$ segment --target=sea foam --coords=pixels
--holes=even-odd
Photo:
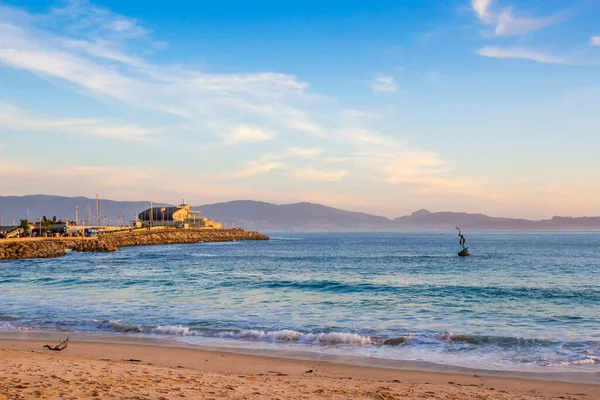
[[[161,335],[178,336],[197,336],[211,338],[215,338],[282,343],[289,342],[294,343],[332,345],[371,345],[376,343],[369,337],[351,333],[334,332],[328,333],[304,333],[293,330],[286,330],[266,331],[253,329],[237,331],[202,331],[183,326],[157,326],[148,330],[149,333]]]

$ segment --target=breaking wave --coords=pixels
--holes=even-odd
[[[15,330],[18,328],[14,326],[13,325],[6,321],[1,321],[0,319],[0,330]]]
[[[557,363],[557,365],[562,366],[586,365],[600,365],[600,358],[592,357],[587,357],[585,358],[576,360],[561,362]]]
[[[271,344],[315,346],[323,348],[323,351],[346,351],[362,353],[363,349],[383,357],[419,359],[423,351],[439,355],[446,359],[461,354],[468,359],[472,355],[488,357],[498,360],[509,360],[526,368],[574,368],[578,370],[597,370],[600,366],[600,341],[590,341],[564,342],[543,339],[482,335],[425,332],[409,334],[384,336],[373,336],[357,333],[335,331],[331,332],[303,332],[291,329],[266,330],[262,329],[218,329],[206,327],[179,325],[166,325],[150,326],[138,325],[118,320],[61,320],[57,322],[47,321],[40,326],[23,325],[14,317],[0,316],[0,331],[23,330],[54,329],[89,332],[114,332],[115,334],[156,336],[174,338],[189,338],[225,340],[250,343],[267,343]]]
[[[462,344],[477,346],[495,346],[509,349],[536,346],[546,347],[563,345],[563,343],[540,339],[530,338],[477,335],[455,334],[450,333],[419,335],[410,334],[392,337],[371,336],[342,332],[322,332],[318,333],[304,332],[287,329],[268,331],[257,329],[231,330],[202,329],[179,325],[168,325],[149,327],[127,324],[116,321],[103,321],[97,327],[106,329],[121,333],[136,333],[172,336],[192,336],[210,338],[279,343],[292,343],[321,345],[396,346],[431,344],[447,345]],[[581,343],[585,345],[592,345],[592,343]]]
[[[324,333],[304,333],[292,330],[265,331],[261,330],[219,331],[204,331],[192,329],[184,326],[158,326],[149,330],[150,333],[156,334],[178,336],[199,336],[211,338],[234,339],[241,340],[284,343],[288,342],[308,344],[337,345],[368,345],[375,344],[370,337],[351,333],[342,333],[338,332]]]
[[[97,328],[110,330],[121,333],[140,333],[170,336],[180,336],[184,337],[191,336],[211,338],[280,343],[318,344],[323,345],[357,345],[361,346],[374,345],[382,345],[397,346],[408,342],[408,337],[390,338],[380,338],[361,335],[354,333],[335,332],[317,333],[309,333],[286,329],[269,331],[255,329],[237,330],[223,330],[201,329],[178,325],[169,325],[149,327],[128,324],[117,321],[102,321],[96,325]]]
[[[140,326],[124,324],[119,322],[109,321],[104,321],[100,326],[100,327],[104,326],[108,328],[117,332],[126,333],[143,333],[144,331],[142,327]]]

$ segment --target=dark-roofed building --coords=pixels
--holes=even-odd
[[[176,226],[183,227],[187,226],[213,228],[217,229],[221,229],[221,224],[214,222],[210,219],[200,217],[200,212],[191,210],[191,206],[184,201],[180,206],[166,206],[152,207],[138,214],[139,223],[143,226]]]
[[[140,221],[152,221],[156,222],[163,221],[182,221],[191,216],[187,213],[185,208],[170,206],[172,207],[154,207],[146,210],[140,213],[138,217]]]

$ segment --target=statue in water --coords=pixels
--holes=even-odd
[[[456,228],[459,232],[458,235],[460,239],[459,238],[459,243],[463,249],[457,254],[462,257],[470,255],[468,251],[468,247],[465,246],[466,242],[466,240],[460,229],[461,228],[456,227]]]

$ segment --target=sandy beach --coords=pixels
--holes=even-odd
[[[43,344],[57,344],[53,338],[48,340],[0,340],[0,399],[72,399],[91,398],[114,399],[168,399],[175,398],[210,399],[464,399],[600,399],[600,385],[544,381],[527,379],[398,370],[338,364],[318,361],[298,360],[184,348],[140,344],[106,343],[72,340],[68,348],[60,352],[43,349]]]

